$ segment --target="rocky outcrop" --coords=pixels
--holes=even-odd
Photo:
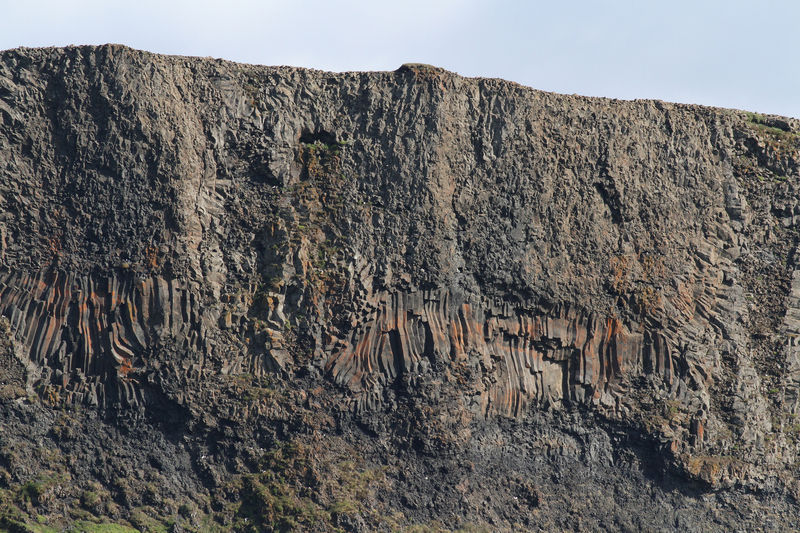
[[[366,314],[346,342],[335,342],[326,366],[336,382],[349,385],[354,391],[368,390],[370,386],[389,384],[401,374],[426,372],[437,360],[445,360],[447,365],[470,364],[494,373],[494,381],[481,397],[474,399],[474,409],[482,414],[496,413],[517,416],[527,411],[530,403],[539,406],[564,403],[617,405],[619,394],[624,392],[622,381],[646,372],[656,373],[671,383],[674,375],[674,365],[663,338],[658,337],[645,343],[642,333],[631,333],[618,318],[597,316],[562,307],[540,315],[502,303],[484,308],[459,301],[447,292],[421,291],[414,293],[378,294],[374,313]]]
[[[194,295],[174,281],[168,282],[159,278],[135,279],[132,275],[123,280],[112,275],[102,280],[87,276],[72,276],[54,272],[8,275],[0,277],[0,312],[9,319],[11,336],[19,345],[28,359],[36,364],[42,372],[37,385],[48,394],[63,395],[68,403],[85,403],[91,406],[107,406],[105,388],[111,383],[126,389],[124,398],[128,404],[137,404],[137,389],[129,374],[138,366],[146,363],[148,354],[160,339],[168,338],[180,348],[201,352],[208,352],[199,305]]]
[[[394,72],[341,74],[152,55],[116,46],[0,52],[0,502],[28,500],[35,470],[67,473],[108,497],[96,499],[50,480],[37,505],[47,516],[55,516],[56,501],[80,501],[93,515],[137,522],[136,508],[148,507],[150,519],[178,514],[178,501],[189,499],[179,519],[201,526],[198,515],[246,531],[246,524],[325,524],[355,530],[395,529],[455,517],[494,529],[615,529],[603,517],[613,516],[621,530],[639,512],[652,522],[638,529],[719,520],[720,529],[763,523],[760,504],[776,505],[776,529],[791,528],[800,487],[792,474],[800,452],[800,124],[795,120],[712,108],[548,94],[498,80],[467,79],[431,66],[406,65]],[[58,451],[23,460],[15,450],[48,441]],[[255,510],[288,508],[294,522],[270,522]],[[576,494],[601,494],[611,485],[630,508]],[[102,459],[108,440],[120,452],[120,465]],[[579,507],[586,524],[563,518]],[[75,428],[53,414],[71,412]],[[359,456],[360,474],[344,456]],[[339,476],[334,484],[320,473],[327,469]],[[0,515],[0,528],[19,519]],[[655,510],[640,495],[654,493]]]

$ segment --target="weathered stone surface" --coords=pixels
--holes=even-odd
[[[616,406],[623,381],[646,372],[655,373],[668,382],[673,380],[674,365],[662,339],[657,336],[645,344],[642,334],[629,332],[617,318],[588,315],[569,308],[556,308],[539,315],[507,305],[484,309],[462,302],[454,302],[451,294],[438,291],[420,291],[412,293],[381,294],[376,297],[377,305],[373,313],[364,317],[346,342],[336,342],[325,366],[336,382],[347,385],[356,393],[364,391],[365,387],[391,384],[399,375],[425,372],[439,359],[455,365],[463,363],[495,371],[497,380],[475,400],[475,410],[485,415],[492,413],[519,416],[526,411],[529,403],[540,406],[557,403],[602,404]]]
[[[434,521],[504,530],[796,528],[800,488],[793,474],[800,452],[800,270],[799,261],[800,125],[797,120],[649,101],[624,102],[544,93],[499,80],[467,79],[434,67],[412,64],[391,72],[338,74],[155,55],[114,46],[4,51],[0,55],[0,387],[0,490],[17,490],[43,470],[62,472],[107,496],[103,505],[57,483],[35,512],[54,517],[61,502],[92,500],[92,514],[133,521],[143,505],[151,517],[177,516],[179,501],[240,531],[262,519],[240,504],[282,490],[327,516],[325,526],[377,531]],[[57,450],[21,459],[16,450],[39,442]],[[340,487],[356,490],[357,505]],[[70,411],[69,423],[54,416]]]

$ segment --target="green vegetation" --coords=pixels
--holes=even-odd
[[[164,518],[158,519],[149,515],[153,514],[152,508],[144,507],[136,509],[132,512],[129,519],[132,525],[138,530],[149,533],[167,533],[172,530],[172,525],[174,524],[174,520],[170,518]],[[185,530],[192,531],[192,529],[184,528]]]
[[[241,503],[237,512],[237,518],[233,527],[234,531],[255,533],[266,530],[291,531],[301,526],[305,529],[309,529],[329,519],[322,509],[309,499],[299,497],[294,489],[286,484],[281,478],[262,474],[244,477],[240,491]]]
[[[0,490],[0,531],[12,533],[54,533],[58,531],[66,531],[70,533],[130,533],[138,531],[128,526],[102,521],[78,520],[66,528],[49,526],[45,517],[24,511],[25,504],[29,503],[28,498],[40,497],[44,486],[40,483],[29,482],[22,486],[18,491]]]
[[[772,119],[761,114],[748,112],[746,115],[747,124],[759,134],[760,138],[766,142],[771,148],[780,153],[785,151],[798,149],[800,146],[800,132],[796,132],[792,130],[788,123],[777,119]]]
[[[332,514],[342,515],[347,515],[354,514],[358,513],[358,506],[354,501],[347,499],[342,500],[338,500],[328,507],[328,511]]]
[[[798,415],[788,412],[784,412],[781,420],[780,415],[777,415],[776,419],[773,420],[773,426],[776,428],[782,425],[783,427],[783,434],[791,443],[797,443],[800,439],[800,420],[798,420]]]
[[[0,532],[19,533],[54,533],[58,531],[73,533],[128,533],[140,531],[126,522],[120,523],[103,515],[109,511],[115,513],[116,506],[111,499],[109,492],[100,484],[94,482],[87,484],[66,510],[66,516],[58,512],[54,522],[52,516],[46,517],[38,514],[50,507],[63,491],[68,491],[74,486],[70,475],[57,464],[48,462],[55,470],[49,470],[32,479],[0,489]],[[167,533],[169,521],[165,522],[150,518],[144,527],[137,523],[132,524],[144,531],[159,533]],[[63,458],[52,449],[33,450],[35,454],[55,460]],[[8,473],[0,469],[0,479],[5,478],[8,483]],[[137,512],[131,515],[132,522]]]
[[[70,533],[165,533],[176,530],[199,533],[282,531],[344,531],[347,524],[359,524],[367,530],[383,530],[401,532],[452,531],[455,525],[445,526],[437,522],[419,525],[409,524],[403,514],[392,510],[377,500],[376,493],[388,487],[387,467],[370,467],[359,458],[356,451],[348,448],[333,450],[319,447],[316,443],[282,442],[253,460],[250,473],[236,476],[203,504],[170,502],[167,508],[144,506],[133,509],[125,519],[109,518],[108,514],[119,517],[119,508],[115,506],[108,488],[92,481],[77,491],[71,505],[65,511],[63,506],[55,517],[38,515],[37,502],[52,502],[53,492],[71,486],[66,475],[51,472],[10,489],[0,489],[0,533],[54,533],[61,530]],[[233,380],[246,386],[267,384],[246,376],[235,376]],[[463,523],[456,531],[478,533],[486,529]],[[166,509],[171,509],[173,516],[162,516]],[[117,480],[116,484],[122,486],[125,480]]]
[[[231,524],[225,529],[243,533],[266,531],[303,531],[307,530],[342,531],[337,525],[343,517],[350,517],[366,523],[384,523],[399,531],[400,517],[381,514],[374,501],[375,490],[385,485],[385,468],[367,468],[352,461],[337,458],[320,461],[318,453],[307,445],[294,442],[283,442],[264,454],[255,466],[256,473],[240,476],[224,489],[224,493],[234,495],[231,500],[238,503],[228,505],[225,511],[215,514],[215,521],[220,524]]]
[[[66,530],[69,533],[139,533],[138,530],[127,526],[106,522],[97,523],[86,521],[78,521]]]
[[[275,398],[277,393],[269,377],[270,376],[257,376],[250,374],[239,374],[234,377],[233,383],[237,396],[243,400],[250,403]]]
[[[762,114],[749,112],[746,114],[748,122],[762,128],[766,131],[776,135],[787,134],[792,134],[791,130],[787,127],[781,124],[781,127],[775,125],[777,122],[770,120]]]
[[[327,144],[317,140],[316,142],[308,144],[303,144],[299,158],[306,170],[309,178],[314,178],[333,177],[341,175],[341,149],[346,143],[338,142],[331,144]]]
[[[12,533],[21,532],[38,532],[31,526],[27,526],[28,516],[15,504],[12,491],[6,490],[0,490],[0,531],[7,531]],[[42,531],[40,528],[38,531]]]
[[[58,473],[49,471],[39,475],[35,479],[27,481],[18,488],[16,492],[16,500],[22,505],[26,507],[36,507],[48,501],[51,497],[52,491],[59,485],[69,481],[69,476],[63,473]]]
[[[266,453],[259,462],[261,473],[243,476],[237,484],[240,504],[236,510],[233,530],[239,532],[257,532],[266,530],[291,531],[301,527],[308,529],[330,519],[322,508],[307,497],[301,496],[291,483],[292,479],[307,477],[308,461],[306,449],[293,443],[285,443]]]
[[[469,523],[463,524],[454,530],[436,521],[426,524],[413,525],[406,528],[402,529],[403,533],[477,533],[489,533],[491,530],[485,527],[475,525]]]

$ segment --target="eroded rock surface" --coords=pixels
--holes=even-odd
[[[793,119],[651,101],[628,102],[544,93],[499,80],[469,79],[426,65],[406,65],[394,72],[335,74],[310,70],[239,65],[217,60],[159,56],[115,46],[0,52],[0,384],[0,488],[4,507],[0,527],[14,528],[40,514],[61,527],[80,519],[125,521],[147,531],[170,519],[185,528],[238,530],[301,529],[389,530],[424,524],[432,528],[717,530],[798,527],[800,412],[800,123]]]

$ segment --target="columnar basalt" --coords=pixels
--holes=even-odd
[[[36,385],[48,395],[57,394],[69,402],[105,405],[105,391],[109,384],[124,388],[125,402],[136,405],[138,388],[128,377],[135,368],[146,365],[149,353],[157,345],[167,339],[179,349],[203,353],[208,351],[198,297],[177,282],[154,277],[140,279],[135,276],[73,276],[51,270],[35,274],[5,274],[0,277],[0,314],[8,318],[12,337],[20,346],[25,357],[42,370]]]
[[[498,413],[513,416],[523,414],[531,403],[539,406],[558,403],[616,406],[619,394],[624,394],[623,381],[647,372],[657,374],[671,384],[678,363],[674,363],[663,337],[647,335],[629,331],[617,317],[603,317],[564,306],[556,306],[547,313],[536,313],[504,303],[494,306],[477,306],[459,301],[446,291],[419,291],[414,293],[383,293],[376,296],[374,312],[365,316],[347,340],[336,342],[326,366],[336,382],[348,385],[355,392],[368,391],[370,386],[389,384],[401,374],[424,372],[431,362],[442,358],[455,365],[462,363],[477,365],[496,374],[496,380],[480,399],[476,409],[482,414]]]

